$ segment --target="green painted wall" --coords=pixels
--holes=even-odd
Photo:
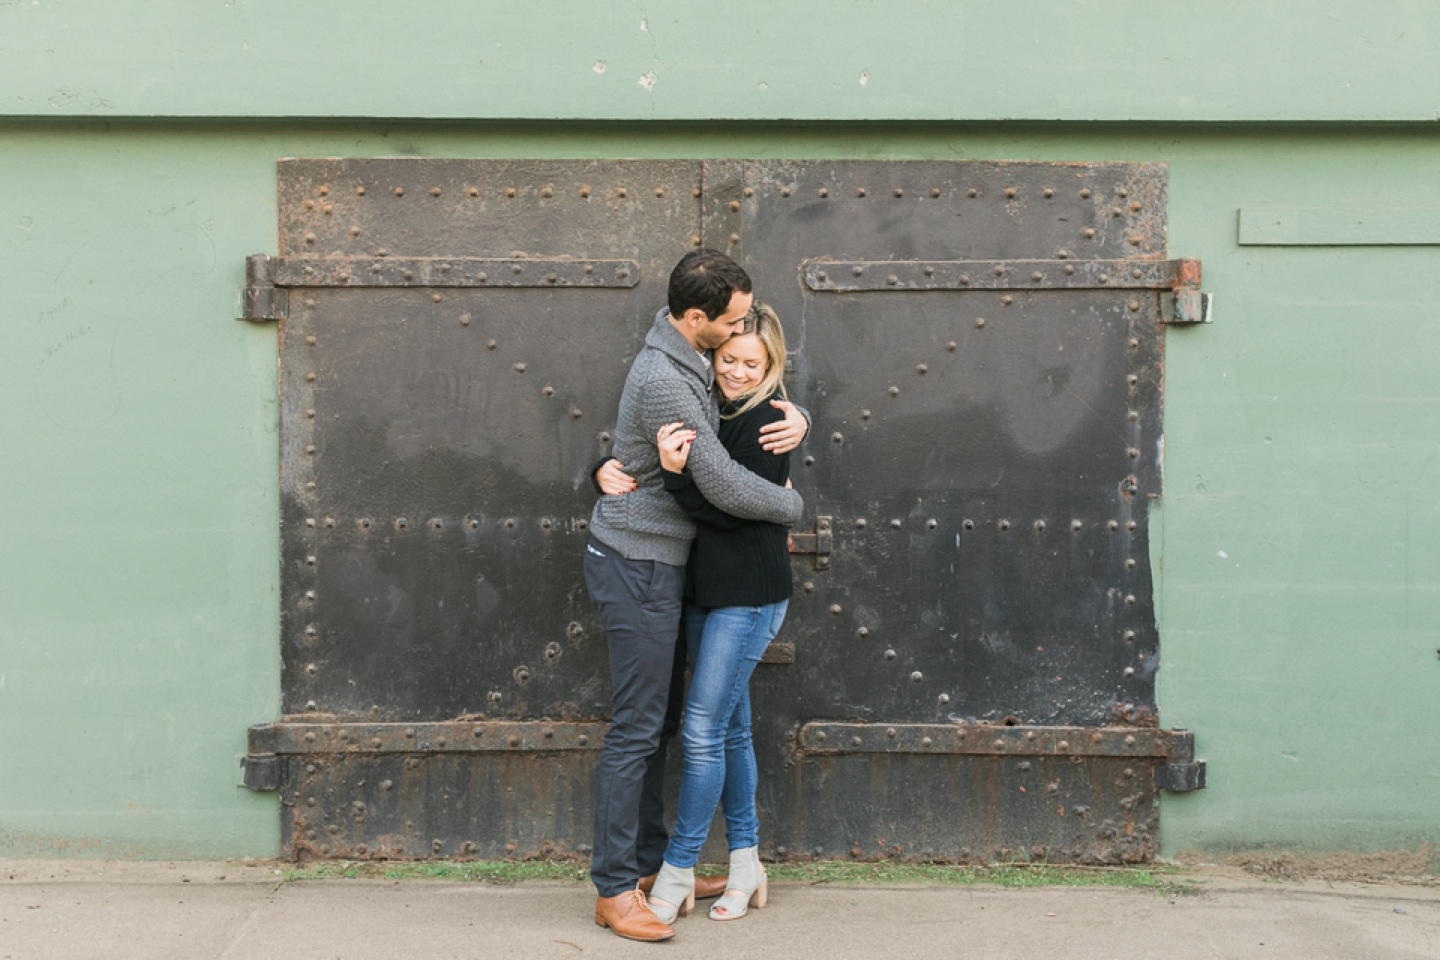
[[[1185,126],[632,124],[628,125],[232,125],[14,121],[0,124],[0,261],[8,265],[0,321],[0,701],[0,854],[194,857],[276,853],[277,800],[236,788],[245,726],[278,714],[276,358],[275,328],[231,320],[246,253],[275,251],[274,161],[280,156],[748,156],[1169,161],[1171,254],[1202,258],[1217,310],[1213,327],[1169,331],[1166,374],[1166,493],[1155,562],[1161,600],[1161,721],[1192,728],[1211,769],[1209,790],[1163,800],[1165,851],[1273,845],[1305,850],[1391,848],[1440,841],[1440,774],[1428,760],[1440,751],[1440,385],[1440,247],[1239,247],[1237,209],[1264,206],[1440,207],[1440,133],[1428,126],[1311,128]]]
[[[301,4],[282,0],[0,0],[0,114],[41,116],[312,117],[467,119],[688,119],[1200,121],[1434,121],[1440,108],[1440,6],[1424,0],[1377,4],[1363,0],[1207,0],[1174,4],[1145,0],[830,0],[824,4],[760,0],[586,0],[411,0],[307,0]]]

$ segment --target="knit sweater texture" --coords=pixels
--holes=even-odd
[[[651,560],[679,566],[686,564],[695,532],[694,524],[664,487],[655,436],[663,424],[681,422],[697,433],[687,461],[695,485],[708,502],[733,517],[789,525],[799,520],[804,505],[798,492],[767,482],[734,461],[718,439],[719,409],[714,398],[714,370],[668,320],[668,308],[661,309],[627,376],[619,407],[612,454],[639,486],[628,494],[600,497],[592,513],[591,534],[629,560]]]
[[[696,536],[687,567],[685,599],[703,608],[764,606],[790,598],[794,589],[788,549],[788,529],[775,523],[737,518],[718,509],[701,495],[688,468],[680,473],[663,471],[664,486],[696,523]],[[770,453],[761,448],[760,427],[784,418],[782,413],[767,402],[721,422],[717,436],[735,461],[770,482],[783,485],[789,477],[789,456]],[[720,412],[727,415],[732,408],[722,403]]]

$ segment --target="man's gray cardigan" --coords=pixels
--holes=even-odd
[[[763,480],[734,462],[717,438],[719,407],[712,395],[714,376],[712,367],[668,320],[668,309],[660,309],[642,350],[632,363],[621,398],[612,455],[639,484],[635,491],[617,496],[602,496],[593,510],[591,534],[629,560],[656,560],[681,567],[686,563],[695,533],[694,525],[663,486],[655,436],[662,425],[680,421],[698,433],[689,453],[688,466],[697,487],[710,503],[735,517],[789,524],[799,521],[804,503],[798,493]]]

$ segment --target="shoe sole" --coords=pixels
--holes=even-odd
[[[638,942],[661,942],[672,938],[676,935],[674,931],[662,936],[652,937],[630,936],[619,931],[600,918],[596,917],[594,921],[596,925],[606,929],[609,929],[617,935],[623,938]]]

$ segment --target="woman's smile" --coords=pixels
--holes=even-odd
[[[752,393],[764,378],[767,371],[768,359],[764,345],[756,334],[740,334],[732,337],[714,351],[715,372],[722,394],[729,400],[734,400]]]

